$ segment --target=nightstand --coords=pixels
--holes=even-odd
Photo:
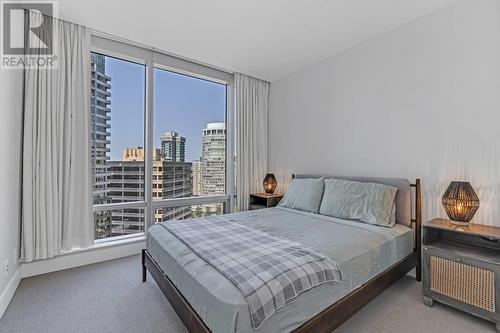
[[[260,193],[256,193],[254,194],[250,194],[250,200],[249,209],[252,210],[260,209],[265,208],[275,207],[283,197],[283,194],[273,193],[275,194]]]
[[[500,332],[500,228],[477,224],[470,224],[465,226],[452,224],[449,220],[441,219],[435,219],[423,224],[423,283],[424,301],[426,305],[433,306],[434,301],[440,302],[495,323],[497,332]]]

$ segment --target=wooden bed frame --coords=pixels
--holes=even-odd
[[[324,310],[311,318],[295,329],[292,333],[327,333],[331,332],[373,299],[411,270],[416,267],[416,280],[421,282],[421,234],[422,212],[420,180],[416,179],[415,183],[410,185],[415,188],[415,217],[411,219],[415,237],[415,244],[413,252],[408,256],[387,269]],[[196,333],[210,333],[210,330],[184,297],[158,265],[147,250],[142,249],[142,282],[146,281],[147,270],[152,276],[189,332]]]

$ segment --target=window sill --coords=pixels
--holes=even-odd
[[[88,249],[88,250],[105,248],[110,247],[127,244],[135,243],[139,242],[143,242],[147,239],[144,233],[141,233],[141,234],[134,236],[127,237],[122,239],[116,239],[99,242],[95,242],[93,247]]]
[[[93,246],[85,249],[75,249],[71,251],[57,255],[53,258],[26,263],[22,263],[21,268],[21,277],[23,278],[77,267],[125,257],[134,255],[138,255],[145,246],[145,234],[141,233],[132,237],[128,237],[121,239],[115,239],[97,243]]]

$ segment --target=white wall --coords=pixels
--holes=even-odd
[[[0,138],[1,148],[0,155],[1,159],[0,164],[0,317],[19,281],[18,262],[14,260],[14,254],[18,253],[19,241],[20,209],[20,203],[21,133],[22,99],[23,86],[22,79],[22,70],[0,70]],[[10,267],[8,276],[4,277],[4,263],[7,259]]]
[[[272,84],[271,90],[270,137],[270,160],[269,169],[277,174],[281,186],[289,181],[290,173],[305,173],[399,177],[423,179],[424,218],[446,216],[439,201],[450,180],[467,180],[472,183],[482,202],[474,222],[500,225],[500,0],[461,0],[449,6],[362,44]]]

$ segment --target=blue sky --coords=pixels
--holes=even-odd
[[[154,95],[154,120],[153,133],[154,147],[159,147],[159,136],[166,131],[177,131],[181,135],[186,137],[186,161],[192,161],[201,158],[202,138],[202,132],[208,122],[224,122],[226,105],[225,86],[223,85],[155,68],[154,75],[155,84]],[[144,134],[145,66],[107,57],[106,58],[106,74],[112,78],[111,83],[111,151],[110,155],[112,160],[121,160],[121,150],[126,147],[139,146],[144,146]]]

